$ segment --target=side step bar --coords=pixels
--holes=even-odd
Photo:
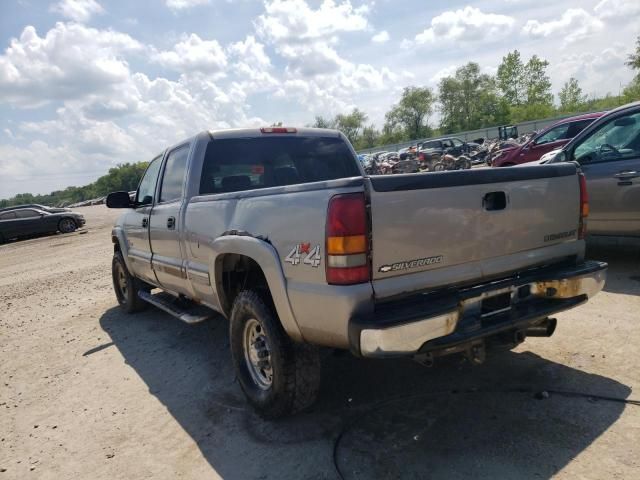
[[[144,291],[139,291],[138,296],[144,301],[166,312],[184,322],[188,324],[193,324],[205,321],[213,317],[216,313],[206,307],[180,299],[170,294],[163,292],[154,294]]]

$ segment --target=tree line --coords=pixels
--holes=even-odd
[[[582,112],[609,109],[640,99],[640,39],[639,35],[635,53],[628,56],[627,66],[637,72],[635,78],[617,95],[609,94],[599,97],[585,95],[576,78],[569,78],[558,94],[558,103],[554,102],[551,80],[547,72],[550,62],[535,55],[525,60],[517,49],[503,57],[495,75],[483,74],[479,64],[470,62],[456,70],[454,74],[441,79],[435,90],[428,87],[411,86],[404,89],[399,101],[385,114],[385,122],[381,129],[369,124],[367,114],[357,108],[346,114],[339,114],[332,118],[317,116],[311,126],[321,128],[336,128],[344,133],[357,150],[452,133]],[[440,115],[439,125],[434,125],[430,118],[437,110]]]
[[[13,198],[0,200],[0,208],[31,203],[53,206],[63,206],[104,196],[113,191],[131,191],[136,190],[139,182],[149,162],[140,162],[134,164],[128,163],[122,164],[110,169],[106,175],[102,176],[91,184],[81,187],[72,186],[60,191],[55,191],[48,194],[36,195],[29,193],[16,194]]]

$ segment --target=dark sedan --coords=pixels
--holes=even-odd
[[[22,208],[20,209],[0,212],[0,243],[11,239],[27,237],[42,234],[55,233],[59,231],[63,233],[71,233],[85,224],[85,220],[82,215],[68,211],[56,213],[51,213],[41,210],[33,208]]]

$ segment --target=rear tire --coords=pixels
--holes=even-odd
[[[433,171],[443,171],[446,169],[444,164],[443,162],[439,162],[435,164],[433,168]]]
[[[121,308],[128,313],[133,313],[144,310],[149,305],[138,296],[138,291],[143,290],[149,291],[151,289],[142,282],[131,275],[128,270],[121,252],[118,251],[114,253],[112,261],[112,273],[113,285],[117,300]]]
[[[75,222],[72,218],[66,218],[60,219],[58,226],[58,230],[63,233],[70,233],[74,232],[77,228],[77,226]]]
[[[318,349],[312,345],[294,343],[286,334],[267,295],[250,290],[244,290],[238,294],[234,302],[230,318],[230,339],[232,359],[240,385],[250,403],[261,417],[268,419],[280,418],[303,410],[311,406],[315,400],[320,386],[320,361]]]

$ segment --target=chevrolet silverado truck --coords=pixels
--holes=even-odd
[[[427,365],[442,354],[461,353],[477,364],[484,359],[486,348],[495,345],[513,347],[529,336],[551,336],[557,324],[553,314],[581,305],[604,287],[607,264],[584,259],[584,239],[588,202],[584,179],[575,163],[544,165],[536,168],[486,169],[419,174],[366,175],[346,137],[335,130],[276,127],[204,132],[167,149],[151,161],[132,201],[127,192],[114,192],[107,197],[108,207],[126,209],[113,227],[113,283],[118,303],[129,313],[151,304],[190,324],[218,316],[228,318],[231,355],[239,382],[250,404],[265,418],[277,418],[312,405],[320,384],[320,347],[350,350],[356,356],[375,358],[410,356]]]

